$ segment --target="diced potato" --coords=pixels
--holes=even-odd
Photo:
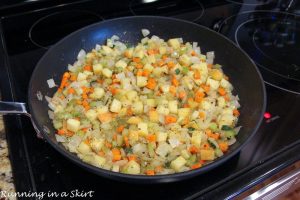
[[[137,117],[130,117],[127,121],[127,123],[132,124],[137,124],[141,122],[142,121],[141,118]]]
[[[167,50],[165,46],[160,46],[159,49],[159,53],[163,55],[166,54],[166,50]]]
[[[117,172],[119,172],[120,168],[120,166],[115,164],[112,166],[112,171]]]
[[[140,132],[141,135],[143,136],[147,136],[148,134],[148,127],[147,123],[141,122],[139,123],[138,124],[138,128]]]
[[[137,86],[139,87],[143,87],[147,85],[147,82],[148,78],[143,76],[137,76]]]
[[[106,106],[101,106],[97,108],[97,113],[99,114],[103,114],[108,112],[108,107]]]
[[[215,80],[219,81],[223,78],[223,74],[220,70],[216,69],[212,69],[210,72],[210,76]]]
[[[154,110],[150,110],[149,113],[149,118],[151,122],[158,122],[159,120],[159,116],[158,112]]]
[[[98,167],[103,167],[106,162],[106,159],[103,157],[96,155],[94,155],[94,160],[93,164]]]
[[[165,142],[167,140],[168,134],[169,133],[158,131],[160,132],[156,132],[156,138],[157,142]]]
[[[170,112],[173,113],[177,113],[178,111],[178,101],[176,100],[172,100],[174,101],[169,101],[168,105],[169,109]]]
[[[87,77],[93,75],[93,72],[89,71],[85,71],[87,70],[83,71],[83,72]]]
[[[134,114],[139,114],[143,113],[143,103],[141,101],[137,101],[133,103],[132,106],[132,110]]]
[[[135,50],[134,55],[134,57],[138,57],[142,59],[144,56],[145,55],[144,50],[136,48],[137,49],[139,50]]]
[[[105,55],[107,55],[113,52],[113,51],[110,47],[103,45],[102,44],[102,48]]]
[[[153,66],[148,63],[144,65],[144,69],[149,71],[152,72],[154,68]]]
[[[178,157],[174,160],[172,161],[170,165],[172,169],[173,169],[177,172],[179,172],[182,167],[186,164],[186,160],[181,156]]]
[[[100,99],[104,96],[105,92],[103,88],[96,87],[94,90],[94,92],[89,96],[93,99]]]
[[[162,85],[161,88],[162,92],[165,93],[169,93],[170,86],[168,85]]]
[[[201,108],[205,110],[210,110],[212,106],[213,105],[209,102],[205,100],[204,100],[202,101],[201,102]]]
[[[232,86],[230,82],[223,78],[222,78],[220,82],[220,84],[223,88],[230,89],[232,88]]]
[[[201,143],[202,135],[203,133],[200,131],[193,131],[191,141],[191,143],[197,147],[200,147]]]
[[[123,60],[120,60],[114,64],[116,65],[114,66],[119,67],[125,69],[127,67],[127,63]]]
[[[190,108],[182,108],[178,109],[178,115],[180,118],[184,118],[188,116],[190,113]]]
[[[102,71],[103,75],[108,78],[112,77],[112,71],[110,69],[106,68],[105,67]]]
[[[87,118],[91,121],[93,121],[97,118],[98,112],[97,114],[96,110],[91,109],[89,110],[85,113],[85,114]]]
[[[127,56],[125,57],[132,58],[133,54],[133,48],[129,48],[131,49],[127,49],[124,54]]]
[[[122,105],[120,101],[116,99],[113,99],[113,100],[110,107],[110,111],[116,113],[118,113],[121,109]]]
[[[169,45],[175,49],[179,49],[180,47],[180,43],[178,38],[172,38],[174,39],[169,39],[168,42]]]
[[[189,159],[191,155],[190,152],[185,149],[181,151],[181,156],[186,159]]]
[[[201,160],[213,160],[215,159],[215,155],[214,150],[200,150],[200,156]]]
[[[231,126],[235,120],[236,118],[231,114],[224,114],[222,115],[221,115],[218,121],[219,127],[220,128],[222,128],[223,125]]]
[[[130,161],[125,165],[123,170],[122,171],[123,173],[132,174],[140,174],[140,166],[136,161],[132,160]]]
[[[210,86],[211,90],[217,90],[218,89],[220,84],[219,81],[214,80],[210,78],[208,78],[206,84]]]
[[[155,55],[150,55],[146,57],[148,58],[147,59],[148,63],[155,63],[156,61]]]
[[[179,57],[179,63],[183,65],[187,66],[191,64],[190,57],[185,54],[183,54],[183,55]]]
[[[80,125],[80,121],[75,119],[68,119],[67,122],[67,129],[73,132],[77,132],[79,129]]]
[[[90,146],[94,152],[95,150],[96,154],[98,152],[102,149],[104,143],[104,139],[100,138],[99,139],[95,137],[93,137],[90,142]]]
[[[89,145],[87,145],[83,140],[79,145],[77,149],[81,154],[87,154],[91,153],[91,149]]]
[[[150,107],[155,107],[156,106],[156,102],[155,99],[147,99],[146,101],[146,105]]]
[[[218,97],[217,99],[217,103],[218,107],[223,108],[226,106],[226,102],[224,98],[225,97]]]
[[[136,99],[137,95],[137,92],[133,90],[128,91],[126,94],[126,98],[127,96],[128,100],[132,101]]]
[[[87,75],[81,72],[79,72],[77,77],[77,81],[81,81],[86,80],[87,76]]]
[[[129,141],[131,145],[136,144],[134,143],[138,142],[139,136],[139,131],[131,130],[129,132]]]
[[[157,108],[157,112],[160,114],[164,115],[168,115],[170,112],[168,108],[167,107],[163,105],[159,105]]]
[[[159,146],[157,147],[155,152],[159,155],[159,156],[164,157],[169,153],[172,151],[172,147],[168,144],[165,142],[161,142],[157,145]]]
[[[190,67],[193,69],[196,69],[200,71],[201,77],[204,76],[205,78],[208,74],[208,72],[207,63],[203,62],[198,64],[194,64]]]

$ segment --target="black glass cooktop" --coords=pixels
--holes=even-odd
[[[229,180],[237,180],[241,174],[251,173],[249,183],[239,180],[245,184],[234,184],[231,189],[235,192],[244,190],[246,185],[267,175],[264,164],[272,160],[272,169],[279,169],[289,164],[292,159],[296,159],[298,155],[292,148],[299,145],[300,133],[300,126],[298,122],[300,107],[300,74],[299,70],[300,66],[298,56],[300,45],[300,4],[296,1],[239,1],[173,0],[129,0],[125,1],[78,1],[71,3],[43,4],[43,8],[6,15],[1,18],[0,35],[1,33],[0,60],[1,91],[3,100],[27,102],[27,88],[31,74],[37,62],[50,46],[65,36],[74,31],[89,24],[116,17],[138,15],[161,15],[184,19],[206,26],[225,35],[246,51],[257,64],[266,83],[268,103],[264,121],[255,137],[245,146],[240,153],[224,164],[210,172],[183,182],[154,185],[139,185],[113,181],[94,175],[75,165],[62,156],[41,139],[37,138],[29,119],[17,116],[5,116],[5,122],[16,187],[17,191],[31,191],[46,192],[50,191],[65,192],[76,190],[83,191],[95,191],[94,195],[95,199],[183,199],[195,198],[209,193],[222,194],[222,189]],[[291,152],[282,162],[279,158],[284,148],[284,153]],[[258,174],[258,169],[262,170],[262,174]],[[218,196],[224,198],[227,196]]]

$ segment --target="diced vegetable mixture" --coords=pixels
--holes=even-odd
[[[166,41],[156,36],[145,37],[135,46],[126,45],[119,40],[118,35],[108,39],[106,45],[96,45],[95,49],[87,53],[83,49],[79,52],[77,61],[72,65],[68,65],[68,71],[64,73],[58,90],[49,101],[49,115],[57,132],[56,137],[57,141],[62,143],[69,151],[77,154],[80,159],[95,166],[116,172],[147,175],[168,174],[196,169],[208,164],[229,151],[229,146],[236,141],[235,137],[241,127],[235,127],[239,116],[239,97],[232,94],[233,86],[229,81],[229,77],[224,74],[221,65],[213,63],[214,59],[214,52],[202,53],[197,43],[184,43],[182,38],[173,38]]]

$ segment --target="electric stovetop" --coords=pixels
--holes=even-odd
[[[2,14],[0,28],[1,43],[0,48],[0,68],[2,100],[27,102],[27,88],[31,74],[37,62],[49,47],[70,33],[89,24],[116,17],[138,15],[163,15],[188,20],[208,27],[223,34],[232,40],[241,48],[246,51],[256,63],[262,74],[267,87],[267,109],[263,123],[254,138],[243,148],[241,152],[224,164],[206,174],[181,182],[156,185],[137,185],[108,180],[90,173],[72,163],[53,149],[43,140],[38,138],[28,118],[19,116],[5,116],[5,123],[15,184],[17,191],[57,192],[84,191],[95,191],[94,197],[98,199],[158,199],[229,198],[237,195],[299,159],[300,141],[300,125],[299,121],[300,101],[300,2],[295,1],[249,0],[244,1],[236,0],[219,1],[193,0],[138,0],[110,1],[54,1],[55,3],[44,0],[32,2],[24,9],[14,8],[14,12],[10,12],[9,8]]]

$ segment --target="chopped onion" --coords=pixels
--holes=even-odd
[[[234,138],[232,138],[229,140],[228,141],[228,145],[231,145],[235,143],[236,142],[236,138],[232,137]]]
[[[51,102],[49,102],[48,105],[49,108],[54,111],[55,109],[55,107],[53,103]]]
[[[43,96],[41,92],[39,90],[36,95],[39,101],[42,101],[43,100]]]
[[[54,118],[54,112],[49,110],[48,111],[49,118],[53,120]]]
[[[48,103],[51,102],[52,98],[48,97],[50,96],[45,95],[45,98]]]
[[[55,139],[56,137],[57,142],[62,142],[63,143],[67,141],[66,137],[64,136],[60,136],[62,135],[55,134]]]
[[[197,48],[198,44],[198,42],[194,42],[193,41],[192,46],[193,49]]]
[[[101,50],[101,45],[97,44],[96,43],[95,50],[97,51]]]
[[[145,37],[150,34],[150,31],[147,29],[142,29],[141,31],[143,36]]]
[[[125,78],[125,73],[123,72],[116,75],[116,77],[117,79],[122,80]]]
[[[80,60],[84,60],[86,55],[86,54],[85,50],[81,49],[78,54],[77,59]]]
[[[243,126],[239,126],[235,128],[234,127],[234,131],[237,133],[235,134],[238,134],[240,130],[242,127]]]
[[[119,40],[120,39],[119,36],[115,35],[114,34],[111,38],[112,41]]]
[[[180,145],[180,141],[176,138],[175,137],[171,138],[168,140],[172,148],[174,148]]]
[[[192,56],[190,60],[193,64],[197,64],[201,63],[200,59],[198,57],[194,56]]]
[[[210,51],[209,53],[208,51],[206,55],[208,59],[210,58],[214,59],[215,57],[214,51]]]
[[[55,81],[54,83],[54,79],[48,79],[47,82],[49,88],[52,88],[56,86]]]

